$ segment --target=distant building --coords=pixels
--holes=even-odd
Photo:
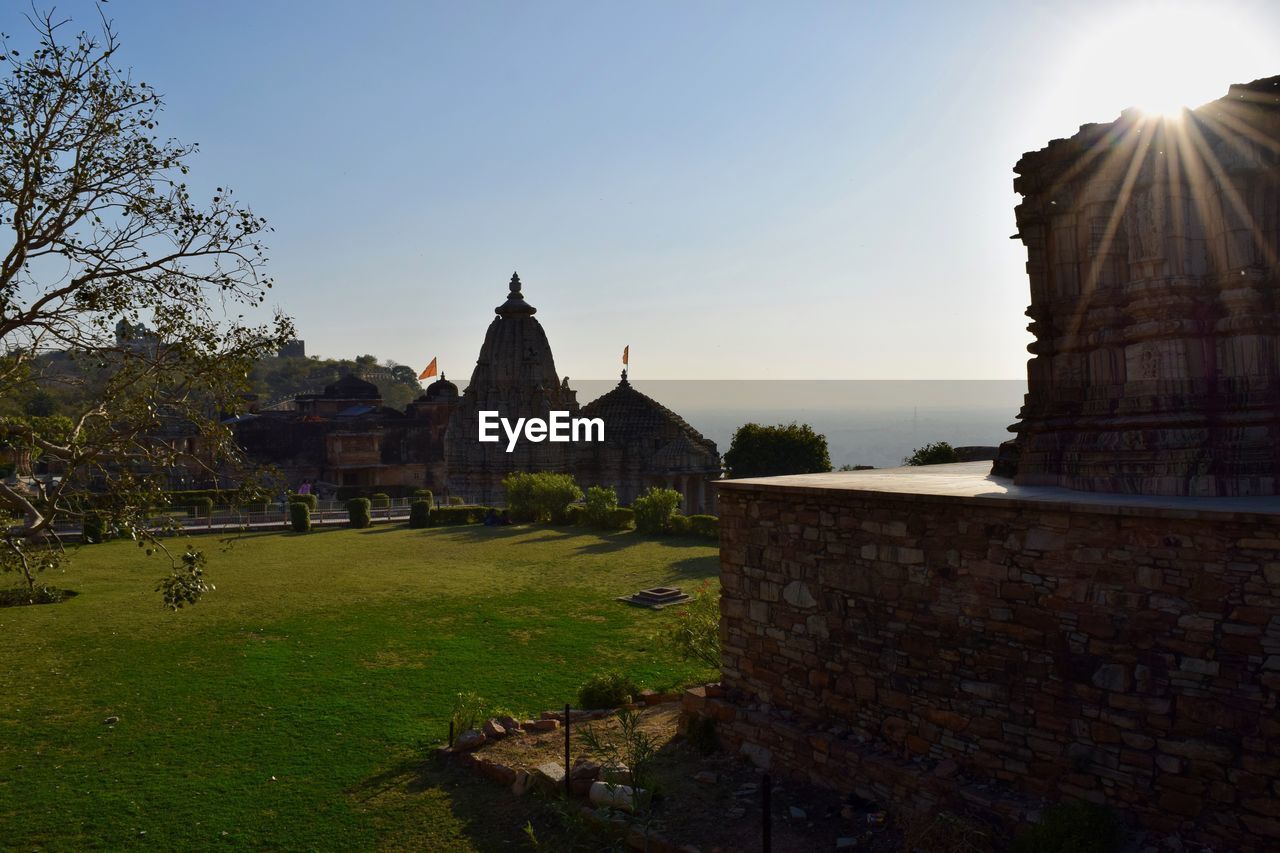
[[[292,484],[308,479],[332,487],[398,490],[429,488],[438,496],[459,496],[470,502],[494,504],[503,501],[502,480],[512,471],[546,471],[572,474],[581,486],[614,486],[625,505],[652,485],[680,490],[685,513],[710,512],[715,504],[710,482],[720,477],[720,458],[715,445],[673,412],[632,388],[624,374],[617,388],[581,408],[567,379],[557,375],[549,340],[522,293],[519,277],[513,274],[506,302],[496,308],[465,393],[442,376],[403,411],[385,407],[376,385],[354,376],[344,377],[317,394],[299,395],[290,408],[262,411],[235,419],[233,426],[240,444],[253,459],[279,467]],[[496,411],[504,418],[545,417],[554,410],[605,421],[605,440],[600,443],[521,442],[509,453],[505,443],[478,442],[480,411]]]

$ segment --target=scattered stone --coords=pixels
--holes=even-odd
[[[635,811],[636,799],[642,799],[647,795],[644,790],[625,785],[611,785],[598,781],[591,784],[589,791],[589,800],[594,805],[615,808],[630,812]]]
[[[484,723],[483,732],[488,739],[497,740],[504,738],[508,733],[506,728],[495,719],[489,719]]]
[[[577,780],[582,779],[595,780],[598,776],[601,769],[599,764],[584,758],[578,758],[574,763],[571,769],[571,779]]]
[[[746,813],[746,808],[742,806],[734,806],[725,812],[726,817],[732,820],[742,819]]]
[[[557,730],[560,726],[560,721],[555,719],[541,719],[537,720],[527,720],[521,725],[525,730],[537,732],[544,732]]]
[[[600,770],[599,779],[607,783],[614,784],[631,784],[632,780],[632,775],[630,770],[625,764],[612,762],[608,762],[601,766]]]
[[[564,789],[564,768],[562,764],[555,762],[547,762],[539,765],[534,771],[536,783],[546,791],[553,793]]]
[[[456,738],[453,745],[453,750],[455,753],[473,750],[483,745],[487,740],[485,734],[475,729],[471,729],[461,733]]]
[[[856,837],[850,837],[849,836],[837,838],[836,845],[835,844],[837,850],[843,850],[856,848],[859,843],[859,839]]]
[[[524,796],[532,787],[533,777],[529,772],[522,770],[517,772],[516,777],[512,784],[512,793],[518,797]]]
[[[799,820],[807,820],[807,814],[805,810],[795,806],[791,806],[789,809],[789,814],[792,819]]]
[[[512,734],[517,732],[521,729],[521,725],[515,718],[508,716],[501,716],[496,718],[496,721],[505,729],[508,734]]]
[[[697,773],[693,776],[694,780],[702,784],[709,785],[715,785],[718,781],[718,775],[710,770],[705,770]]]
[[[570,782],[570,791],[575,796],[582,797],[588,795],[592,785],[596,784],[596,780],[588,778],[573,778]]]
[[[480,761],[478,764],[480,771],[486,776],[504,786],[510,786],[514,784],[517,774],[514,769],[506,765],[500,763],[489,761]]]
[[[114,715],[108,717],[103,721],[105,725],[114,725],[118,723],[120,718]]]

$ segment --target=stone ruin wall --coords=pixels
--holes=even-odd
[[[1177,831],[1239,851],[1280,847],[1280,525],[1274,517],[1034,504],[1006,501],[795,489],[730,483],[721,486],[723,693],[693,692],[686,710],[716,718],[722,743],[767,766],[885,803],[920,808],[971,806],[1014,827],[1045,804],[1069,797],[1105,801],[1156,831]]]

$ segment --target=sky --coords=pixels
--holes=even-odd
[[[585,379],[616,376],[623,346],[630,345],[632,376],[654,379],[1023,379],[1027,357],[1025,249],[1014,239],[1012,168],[1021,155],[1131,106],[1159,110],[1220,98],[1230,84],[1280,74],[1280,2],[967,2],[461,2],[287,0],[113,0],[104,7],[122,39],[121,62],[166,96],[161,132],[201,146],[189,180],[196,191],[227,185],[271,222],[272,303],[294,317],[309,354],[344,358],[366,353],[420,367],[436,356],[446,373],[465,380],[514,269],[549,336],[560,373]],[[25,47],[24,2],[0,6],[0,30]],[[91,0],[59,0],[56,10],[81,28],[97,24]]]

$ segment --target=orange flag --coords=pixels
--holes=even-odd
[[[623,347],[625,348],[623,349],[622,362],[624,366],[629,365],[629,345]]]
[[[437,358],[434,356],[429,364],[418,377],[419,380],[423,380],[430,377],[437,375]]]

